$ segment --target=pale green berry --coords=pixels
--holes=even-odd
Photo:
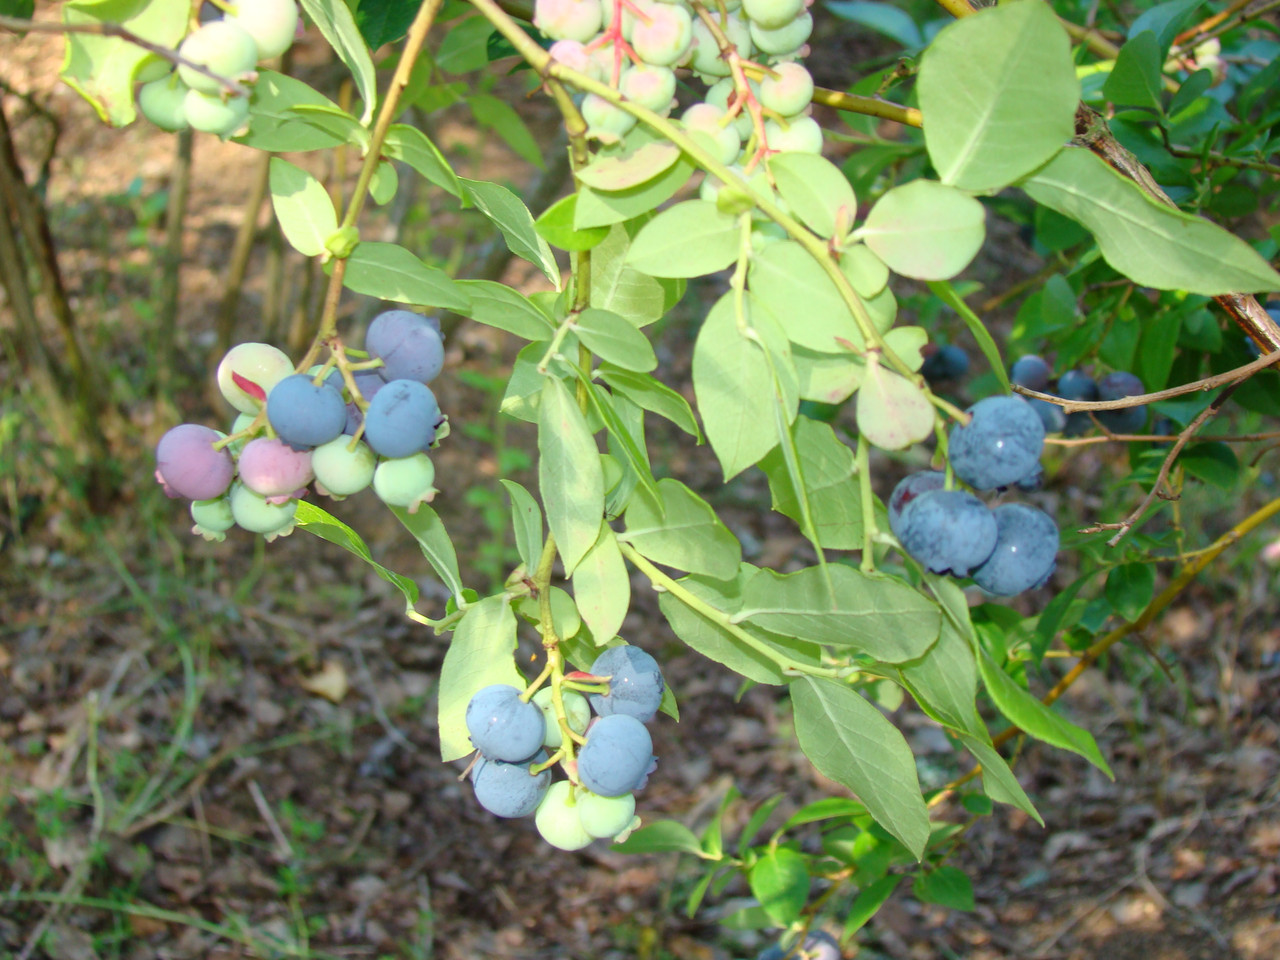
[[[236,524],[245,530],[265,535],[268,541],[289,534],[294,529],[297,500],[289,500],[281,504],[272,503],[237,482],[232,488],[230,495],[230,505]]]
[[[751,21],[765,28],[774,29],[781,28],[795,19],[805,9],[805,0],[742,0],[742,10]]]
[[[588,135],[606,142],[612,142],[618,140],[632,129],[637,122],[634,116],[595,94],[586,94],[581,109],[582,115],[588,126]]]
[[[236,434],[248,428],[256,418],[256,414],[250,413],[239,413],[231,426],[230,434]],[[233,456],[237,458],[242,450],[253,437],[245,437],[231,442],[228,447]]]
[[[184,99],[184,111],[188,124],[195,130],[216,135],[224,138],[233,134],[243,127],[248,118],[249,110],[249,101],[242,97],[232,97],[225,101],[219,95],[208,95],[193,89],[188,91]]]
[[[553,846],[566,851],[578,850],[587,846],[595,839],[586,831],[581,822],[575,804],[571,802],[571,785],[569,781],[562,780],[553,783],[535,812],[535,826],[545,841]]]
[[[220,20],[205,24],[188,35],[179,47],[179,55],[185,60],[205,67],[220,78],[235,80],[254,69],[258,59],[258,48],[252,36],[240,25],[229,20]],[[192,89],[207,94],[217,94],[222,88],[221,82],[186,65],[180,65],[179,73],[183,81]]]
[[[618,797],[603,797],[582,789],[577,792],[576,805],[581,825],[590,836],[597,838],[613,838],[629,827],[634,819],[636,803],[635,796],[629,793]]]
[[[253,39],[258,50],[258,60],[265,60],[280,56],[293,44],[299,22],[299,11],[295,0],[240,0],[233,15],[228,15],[225,19],[243,28]]]
[[[686,110],[680,119],[686,129],[692,133],[701,133],[709,140],[717,159],[724,164],[734,163],[740,156],[742,142],[738,130],[732,121],[726,124],[722,122],[725,117],[725,110],[709,103],[695,103]]]
[[[383,502],[391,506],[405,508],[412,514],[421,503],[430,501],[438,491],[434,488],[435,470],[429,457],[424,453],[418,453],[407,457],[387,459],[378,464],[373,477],[373,487],[376,494]]]
[[[702,76],[715,78],[730,76],[730,67],[721,57],[717,39],[700,19],[694,21],[692,26],[693,42],[689,66]],[[752,37],[750,25],[738,15],[730,13],[722,25],[723,32],[744,59],[750,59],[752,52]]]
[[[759,50],[770,55],[784,57],[794,55],[808,40],[813,28],[812,15],[806,10],[800,16],[776,29],[768,29],[753,22],[750,26],[751,39]]]
[[[176,132],[188,128],[188,123],[185,113],[184,103],[188,88],[175,74],[142,85],[138,92],[138,107],[143,116],[153,124],[161,129],[172,132]]]
[[[729,103],[733,100],[736,90],[733,77],[726,77],[714,83],[708,90],[705,99],[706,103],[718,107],[727,112]],[[739,134],[742,141],[749,139],[753,130],[753,120],[748,109],[743,105],[731,122]],[[759,99],[760,91],[760,84],[753,80],[749,80],[748,85],[754,95]]]
[[[203,536],[206,540],[223,542],[226,533],[235,523],[229,497],[223,496],[215,499],[192,501],[190,507],[191,516],[195,524],[191,533]]]
[[[767,121],[765,125],[765,137],[770,149],[781,152],[822,154],[823,136],[821,126],[810,117],[791,117],[785,129],[776,121]]]
[[[789,62],[774,66],[775,76],[766,75],[760,83],[759,96],[762,106],[783,116],[799,115],[811,103],[815,87],[812,77],[808,70],[799,63]]]
[[[216,376],[219,389],[231,405],[241,412],[256,415],[263,405],[263,400],[256,398],[243,390],[232,378],[232,373],[258,386],[264,397],[281,380],[294,373],[294,364],[281,350],[269,344],[257,342],[245,342],[232,347],[219,364]]]
[[[663,116],[669,113],[675,96],[676,84],[676,74],[668,67],[642,64],[627,69],[622,73],[619,85],[620,92],[629,99]]]
[[[373,482],[377,465],[377,458],[371,448],[362,441],[356,441],[352,450],[352,437],[342,435],[312,450],[312,467],[317,483],[321,485],[330,496],[345,497],[365,489]]]
[[[536,692],[532,700],[543,711],[546,723],[543,745],[557,750],[562,744],[563,736],[552,700],[552,691],[550,687],[543,687]],[[586,697],[574,691],[564,690],[562,696],[566,717],[571,730],[578,734],[584,734],[591,718],[590,704]]]

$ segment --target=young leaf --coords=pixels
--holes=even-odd
[[[813,521],[820,543],[827,549],[858,549],[862,547],[863,529],[860,486],[855,480],[855,459],[853,451],[837,438],[831,425],[803,417],[797,417],[792,429],[807,490]],[[780,450],[776,448],[759,462],[768,478],[773,508],[798,523],[800,516],[798,501],[792,480]]]
[[[360,536],[345,523],[308,501],[299,500],[295,516],[297,526],[321,538],[338,545],[357,556],[374,569],[378,576],[395,586],[404,596],[407,610],[412,610],[419,597],[419,590],[416,582],[410,578],[394,573],[372,559],[369,549]]]
[[[962,911],[972,911],[975,907],[972,884],[968,876],[958,868],[945,864],[916,877],[913,887],[913,891],[917,899],[925,903],[932,903]]]
[[[920,179],[892,188],[878,199],[856,235],[893,271],[904,276],[925,280],[949,279],[965,268],[981,248],[985,235],[985,209],[976,199],[946,184]]]
[[[454,547],[439,517],[434,510],[422,503],[412,515],[402,508],[396,507],[389,508],[417,541],[424,555],[438,576],[455,598],[462,597],[463,589]]]
[[[542,513],[536,501],[528,491],[517,482],[504,478],[499,480],[507,490],[511,503],[512,519],[517,551],[528,573],[532,574],[536,568],[543,548],[543,528]]]
[[[741,559],[741,548],[737,539],[720,520],[710,505],[677,480],[667,478],[658,481],[657,488],[663,505],[660,513],[645,497],[634,500],[626,513],[626,530],[618,536],[654,562],[721,580],[731,579],[736,573]]]
[[[990,656],[984,652],[979,655],[978,664],[984,684],[1000,712],[1026,733],[1049,744],[1076,753],[1090,762],[1110,778],[1115,778],[1099,750],[1092,734],[1053,711],[1012,679]]]
[[[441,308],[467,313],[471,302],[462,287],[439,269],[429,266],[402,246],[385,242],[363,241],[358,244],[348,259],[343,284],[355,292],[396,302]]]
[[[857,422],[859,430],[873,446],[886,450],[900,450],[924,440],[933,434],[935,418],[933,407],[928,398],[919,387],[896,372],[881,365],[878,353],[870,353],[857,400]]]
[[[1136,35],[1122,46],[1114,66],[1103,86],[1103,94],[1114,103],[1160,110],[1162,91],[1162,57],[1155,34],[1150,31],[1145,31]]]
[[[726,481],[763,457],[778,441],[773,431],[761,427],[773,422],[776,402],[773,369],[788,374],[790,390],[782,399],[792,420],[798,405],[798,391],[787,345],[766,311],[747,302],[747,316],[741,324],[735,314],[735,297],[729,292],[712,307],[695,342],[692,364],[694,389],[707,437],[721,464]],[[764,350],[772,352],[772,365]]]
[[[1112,608],[1126,620],[1132,622],[1136,620],[1150,602],[1154,593],[1155,583],[1155,567],[1148,563],[1135,562],[1122,564],[1112,569],[1107,576],[1104,593]]]
[[[383,147],[383,154],[389,158],[401,160],[429,181],[457,197],[462,197],[462,190],[458,177],[443,155],[423,131],[406,124],[394,124],[389,127]]]
[[[857,209],[857,203],[852,186],[842,172],[833,164],[821,156],[799,153],[779,153],[767,160],[780,195],[795,214],[819,236],[830,238],[835,235],[837,223],[842,223],[846,232],[852,228]]]
[[[805,855],[785,847],[778,847],[765,852],[753,865],[748,876],[749,883],[752,893],[772,920],[779,926],[787,926],[795,921],[808,900],[810,881]]]
[[[364,104],[364,110],[361,121],[366,126],[372,118],[377,96],[375,71],[368,48],[360,32],[350,8],[341,0],[300,0],[308,16],[315,24],[338,56],[351,72],[358,92]]]
[[[495,183],[460,178],[467,196],[481,212],[493,222],[502,233],[511,252],[540,268],[558,291],[561,282],[560,271],[546,241],[536,233],[532,216],[520,198],[510,190]]]
[[[701,443],[702,436],[687,400],[680,394],[648,375],[614,367],[608,364],[602,364],[596,371],[601,379],[616,393],[623,395],[642,408],[670,420]]]
[[[555,537],[566,573],[570,575],[598,538],[604,507],[603,476],[596,442],[574,398],[559,379],[547,376],[543,387],[538,415],[539,484],[548,524]]]
[[[114,126],[125,126],[136,118],[133,84],[145,62],[153,58],[151,53],[123,38],[85,33],[71,33],[66,36],[65,55],[59,75],[64,82],[87,100],[103,121]],[[186,32],[189,7],[179,1],[145,3],[93,0],[76,0],[62,5],[62,21],[69,26],[99,26],[105,23],[117,25],[164,48],[176,48]]]
[[[1069,38],[1047,3],[1032,1],[982,9],[943,28],[922,57],[917,88],[924,120],[925,144],[942,182],[973,191],[994,191],[1019,179],[1049,160],[1074,134],[1074,117],[1080,94]]]
[[[272,157],[269,167],[269,185],[275,215],[286,238],[293,247],[305,256],[319,256],[325,249],[325,242],[338,228],[337,216],[331,199],[321,183],[309,173],[278,157]]]
[[[473,749],[465,723],[466,707],[476,692],[492,684],[508,684],[524,689],[525,681],[515,666],[513,656],[516,645],[516,617],[502,594],[482,599],[468,608],[459,622],[445,655],[440,674],[438,716],[441,756],[447,762],[467,756]]]
[[[578,315],[572,327],[582,343],[602,359],[629,370],[643,373],[656,369],[657,359],[647,336],[625,318],[610,311],[596,308],[588,308]]]
[[[939,608],[897,579],[869,575],[844,564],[829,565],[830,585],[819,567],[809,567],[788,575],[762,568],[747,584],[743,592],[743,608],[733,617],[737,622],[745,621],[776,633],[857,651],[885,663],[902,663],[920,658],[937,640],[940,627]]]
[[[602,521],[598,539],[575,569],[572,578],[574,596],[580,615],[590,629],[597,644],[603,645],[617,635],[630,606],[631,593],[629,575],[621,554],[614,531]]]
[[[906,846],[918,860],[922,855],[930,833],[929,816],[920,789],[912,750],[896,727],[851,687],[838,682],[805,676],[791,683],[796,733],[802,750],[822,774],[855,792],[875,820]]]
[[[1184,291],[1211,296],[1232,292],[1257,292],[1280,289],[1280,276],[1248,243],[1211,222],[1160,204],[1085,148],[1067,148],[1021,186],[1032,199],[1084,225],[1093,233],[1108,264],[1141,286]]]
[[[714,202],[699,200],[688,200],[665,210],[643,227],[632,243],[627,256],[627,264],[640,271],[656,277],[686,278],[709,274],[728,266],[738,258],[740,243],[740,232],[735,218],[720,211]]]
[[[591,302],[594,307],[610,310],[625,317],[638,327],[643,327],[661,318],[683,295],[685,281],[654,278],[627,265],[626,258],[633,234],[641,228],[642,220],[611,227],[607,237],[593,250],[591,260]]]

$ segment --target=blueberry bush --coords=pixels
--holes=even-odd
[[[1238,445],[1267,442],[1264,418],[1280,415],[1280,326],[1265,297],[1280,290],[1276,243],[1252,217],[1277,209],[1280,43],[1237,3],[1217,19],[1197,0],[1109,5],[1026,0],[994,6],[740,0],[358,0],[189,3],[185,0],[69,0],[59,23],[26,21],[31,4],[0,2],[0,27],[65,32],[64,78],[112,126],[135,121],[230,138],[270,154],[269,195],[287,243],[322,265],[328,287],[314,340],[296,357],[259,341],[233,346],[210,376],[233,411],[222,425],[174,424],[155,446],[156,477],[170,496],[188,500],[195,533],[218,540],[235,526],[271,539],[299,531],[356,554],[403,594],[408,618],[448,640],[436,713],[443,761],[467,761],[477,803],[500,818],[528,817],[553,848],[687,853],[699,866],[685,905],[690,914],[742,877],[756,900],[724,922],[776,932],[766,956],[834,957],[900,885],[925,902],[971,907],[970,880],[948,861],[972,819],[1007,804],[1040,819],[1001,748],[1022,733],[1111,771],[1089,732],[1052,705],[1083,671],[1154,618],[1209,562],[1280,509],[1274,502],[1211,542],[1187,543],[1177,499],[1249,482]],[[648,725],[676,722],[682,677],[664,674],[652,636],[620,636],[635,582],[650,584],[673,636],[724,669],[789,695],[799,748],[841,792],[776,820],[781,795],[753,803],[734,839],[725,814],[746,804],[733,790],[702,832],[645,814],[642,786],[662,773]],[[501,414],[537,428],[536,493],[503,476],[520,563],[485,596],[465,584],[436,497],[453,495],[431,460],[463,412],[442,410],[430,385],[448,373],[440,315],[453,313],[525,343],[500,391]],[[572,188],[540,210],[498,183],[460,177],[415,118],[460,93],[444,71],[472,80],[507,71],[555,104],[567,135]],[[531,295],[361,234],[363,209],[395,194],[397,168],[419,175],[442,202],[477,209],[553,289]],[[755,565],[702,483],[653,462],[645,431],[661,420],[713,451],[725,484],[754,471],[807,544],[783,570]],[[369,488],[395,514],[451,597],[443,609],[424,609],[415,580],[378,564],[338,503]],[[1109,461],[1136,501],[1119,516],[1082,516],[1045,492],[1073,454],[1100,443],[1126,454]],[[1005,298],[976,309],[966,273],[997,221],[1018,230],[1048,265]],[[905,695],[947,734],[968,770],[950,783],[922,786],[912,748],[890,716]],[[297,32],[310,24],[348,72],[355,96],[346,107],[279,67]],[[691,398],[665,379],[651,334],[693,288],[706,300],[693,334]],[[805,60],[843,35],[871,32],[901,56],[853,65],[860,78],[845,91],[817,86]],[[312,174],[280,155],[351,148],[363,156],[353,191],[340,204]],[[335,322],[341,292],[389,303],[359,345]],[[539,631],[546,667],[530,677],[513,658],[520,621]],[[486,103],[498,133],[528,148],[522,124]],[[1020,297],[1011,327],[985,317]],[[1046,666],[1049,652],[1078,659],[1065,675]]]

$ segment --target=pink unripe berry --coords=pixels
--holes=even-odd
[[[669,112],[675,95],[676,79],[674,72],[666,67],[641,64],[625,70],[622,74],[619,85],[620,92],[629,99],[664,116]]]
[[[776,65],[774,69],[776,76],[765,75],[760,85],[760,99],[763,106],[784,116],[792,116],[800,113],[808,107],[812,100],[814,89],[814,83],[811,75],[807,69],[799,63],[789,62]]]
[[[277,438],[262,437],[250,441],[241,452],[238,464],[240,478],[246,487],[261,496],[270,498],[294,494],[295,490],[306,486],[312,478],[311,451],[295,451]]]
[[[693,25],[690,13],[682,7],[659,4],[654,4],[646,10],[648,23],[638,17],[631,33],[631,43],[638,56],[648,64],[660,66],[671,66],[682,60],[689,50],[693,39]]]
[[[601,0],[535,0],[534,24],[547,36],[554,40],[575,40],[584,43],[592,39],[601,29],[603,15]]]

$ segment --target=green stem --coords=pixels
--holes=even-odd
[[[669,593],[692,610],[730,634],[741,642],[776,664],[784,673],[799,674],[835,679],[843,675],[843,668],[826,668],[796,662],[760,638],[756,637],[733,622],[729,615],[691,592],[681,584],[663,572],[628,543],[620,542],[619,547],[624,556],[651,581],[654,586]]]

